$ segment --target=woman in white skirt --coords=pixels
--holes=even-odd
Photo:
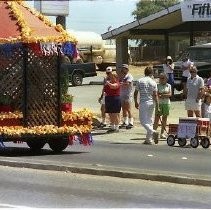
[[[186,87],[184,92],[186,97],[185,106],[186,111],[187,109],[187,113],[188,117],[193,117],[195,113],[196,118],[197,117],[201,117],[201,100],[204,94],[204,82],[203,78],[199,77],[197,74],[197,67],[192,65],[190,68],[190,72],[191,76],[187,79],[187,82]]]

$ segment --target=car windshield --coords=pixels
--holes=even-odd
[[[211,48],[189,48],[188,51],[184,52],[180,58],[179,60],[184,60],[182,59],[188,58],[192,61],[210,61],[211,59]]]

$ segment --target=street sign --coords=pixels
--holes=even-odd
[[[36,9],[43,14],[49,16],[68,16],[69,14],[69,0],[65,0],[51,1],[36,0],[35,2],[34,0],[34,5],[35,9]]]
[[[188,21],[210,21],[211,19],[211,0],[185,0],[181,2],[181,8],[182,20],[183,22]]]

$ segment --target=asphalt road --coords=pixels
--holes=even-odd
[[[62,154],[54,154],[46,144],[45,148],[40,153],[35,154],[29,150],[25,144],[16,145],[16,147],[11,143],[6,144],[7,148],[0,152],[0,161],[11,161],[18,162],[37,163],[46,165],[71,166],[91,168],[94,168],[98,170],[105,170],[121,171],[133,173],[155,174],[157,175],[161,174],[168,176],[174,175],[184,177],[202,178],[211,180],[210,171],[211,173],[210,149],[206,150],[202,148],[194,149],[188,146],[183,148],[177,146],[173,147],[167,146],[165,142],[160,143],[160,145],[146,145],[142,144],[142,140],[131,140],[135,143],[130,143],[118,140],[113,137],[114,140],[105,141],[99,140],[97,136],[94,136],[94,146],[86,147],[80,145],[76,145],[72,147],[68,147]],[[112,173],[108,175],[112,175]]]
[[[62,172],[49,171],[4,167],[0,167],[0,208],[8,208],[25,209],[32,208],[52,208],[56,209],[65,208],[96,208],[100,209],[105,208],[165,208],[189,208],[191,209],[196,208],[200,209],[205,208],[211,208],[210,200],[211,194],[211,188],[207,187],[191,186],[175,184],[155,182],[132,179],[124,179],[116,178],[74,174]]]

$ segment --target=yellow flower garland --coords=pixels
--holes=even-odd
[[[52,125],[44,125],[46,126],[41,126],[27,127],[27,128],[20,126],[11,126],[9,127],[5,126],[1,127],[0,125],[0,135],[10,136],[15,137],[20,137],[24,135],[47,135],[60,134],[73,135],[77,133],[83,134],[84,133],[90,133],[92,128],[92,126],[90,125],[84,125],[76,126],[78,125],[69,126],[65,126],[59,127]]]
[[[90,133],[92,129],[92,121],[93,115],[91,111],[87,109],[83,109],[76,112],[68,113],[62,112],[62,118],[64,122],[69,121],[73,121],[74,125],[70,126],[65,125],[60,127],[52,125],[36,126],[32,127],[12,126],[0,126],[0,135],[4,135],[8,136],[19,137],[23,135],[44,135],[61,134],[65,134],[72,135],[78,133],[82,134],[83,133]],[[23,118],[23,116],[21,112],[17,112],[10,113],[12,112],[6,113],[0,113],[0,120],[9,119],[19,118]],[[77,125],[77,120],[86,121],[87,121],[85,125]]]
[[[26,43],[43,42],[68,42],[77,43],[77,41],[75,37],[71,35],[65,30],[63,28],[60,24],[56,25],[55,25],[46,17],[34,9],[29,8],[23,1],[7,1],[7,3],[13,14],[13,15],[17,20],[18,25],[20,26],[21,32],[21,36],[15,37],[17,38],[12,37],[4,38],[0,38],[0,43],[9,43],[22,42]],[[60,32],[60,36],[47,36],[43,37],[35,36],[37,37],[32,36],[32,30],[27,24],[27,22],[24,17],[21,11],[18,7],[18,5],[21,5],[38,18],[43,21],[46,25],[50,27],[54,27],[56,31]]]
[[[19,119],[23,118],[23,114],[20,112],[16,111],[14,112],[1,112],[0,115],[0,121],[6,119]]]

